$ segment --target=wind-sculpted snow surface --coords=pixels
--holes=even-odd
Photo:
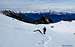
[[[38,40],[37,46],[48,47],[47,45],[49,42],[49,40],[50,42],[52,38],[49,36],[42,34],[42,38],[39,42]]]
[[[44,25],[38,25],[36,26],[32,24],[24,23],[20,21],[14,19],[13,21],[12,18],[6,16],[2,14],[0,14],[0,47],[62,47],[62,45],[73,45],[71,46],[75,47],[75,35],[72,33],[75,33],[75,21],[74,21],[70,23],[71,22],[68,22],[64,21],[66,22],[63,21],[58,23],[52,24],[45,25],[47,29],[46,35],[44,36],[39,33],[40,32],[33,33],[33,30],[37,28],[39,28],[41,31],[43,26],[44,28]],[[54,28],[50,28],[51,25],[52,25],[56,26]],[[45,43],[40,43],[43,42]]]

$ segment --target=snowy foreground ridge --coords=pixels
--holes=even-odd
[[[38,26],[32,24],[24,23],[20,21],[16,20],[11,20],[13,19],[2,14],[0,14],[0,47],[63,47],[63,46],[68,47],[69,46],[70,47],[75,47],[75,34],[74,36],[75,30],[75,21],[71,22],[62,21],[54,24],[43,25],[36,25]],[[46,37],[48,37],[48,41],[45,42],[44,46],[41,44],[43,43],[39,44],[40,41],[41,43],[43,37],[39,32],[33,33],[33,30],[38,28],[42,30],[42,27],[45,26],[46,26],[47,30]],[[56,26],[54,28],[50,28],[51,25],[52,25]],[[67,46],[65,45],[69,45]]]

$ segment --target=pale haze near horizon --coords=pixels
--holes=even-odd
[[[55,9],[53,10],[58,9],[73,9],[74,11],[75,7],[75,2],[74,4],[75,0],[1,0],[0,3],[0,9],[16,9],[20,10],[18,9],[25,10],[36,10],[49,9]]]

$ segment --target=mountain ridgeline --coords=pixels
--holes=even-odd
[[[48,12],[43,12],[31,13],[32,12],[28,13],[20,13],[22,12],[16,13],[15,11],[7,10],[3,10],[0,12],[9,17],[11,17],[24,22],[34,24],[45,24],[56,23],[62,21],[67,21],[72,22],[70,21],[75,20],[75,13],[63,12],[50,11]]]

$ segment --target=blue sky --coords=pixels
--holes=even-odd
[[[75,0],[0,0],[0,9],[5,8],[17,8],[31,10],[42,9],[55,8],[71,8],[72,9],[73,8],[74,10],[75,6]]]

